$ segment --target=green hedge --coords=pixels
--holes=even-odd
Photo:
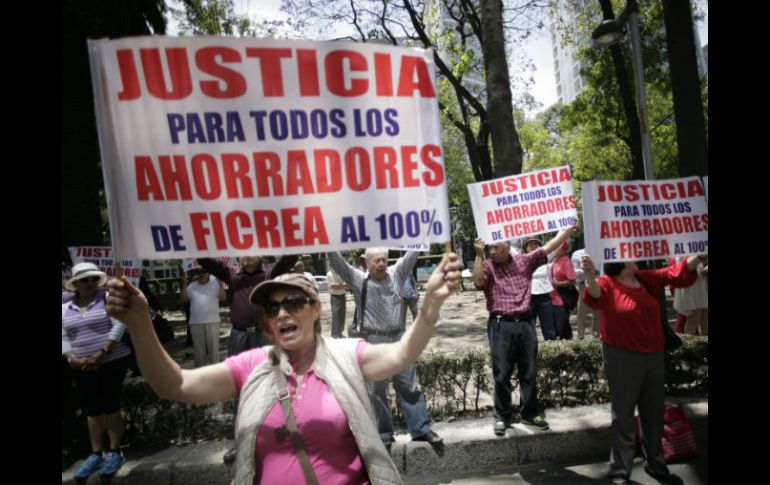
[[[421,356],[416,365],[418,377],[426,396],[429,414],[433,420],[452,420],[465,415],[478,415],[487,411],[490,406],[480,406],[479,397],[484,394],[490,396],[493,386],[490,356],[488,350],[479,348],[451,353],[429,352]],[[568,407],[609,402],[609,390],[603,373],[601,344],[599,340],[571,340],[540,343],[538,353],[538,400],[541,408]],[[665,357],[666,393],[670,395],[683,394],[708,394],[708,337],[682,336],[683,346]],[[390,406],[396,419],[403,425],[403,418],[391,387],[389,391]],[[515,370],[512,379],[515,390],[518,386],[517,375]],[[514,411],[519,404],[514,401]]]
[[[234,406],[233,402],[211,405],[188,405],[159,399],[142,377],[125,379],[122,396],[122,405],[125,416],[125,440],[128,444],[143,446],[165,446],[169,444],[181,444],[199,441],[219,439],[232,437],[232,419]]]
[[[126,380],[123,389],[123,408],[126,415],[125,441],[135,446],[161,446],[205,440],[232,438],[233,402],[214,405],[184,405],[159,399],[140,376]],[[489,403],[489,396],[493,386],[489,352],[485,349],[474,348],[448,353],[432,351],[422,355],[416,365],[419,380],[426,397],[430,417],[434,420],[453,420],[463,416],[484,414],[490,409],[480,401],[483,395]],[[572,340],[540,343],[538,358],[538,396],[542,408],[585,405],[608,402],[609,394],[602,370],[601,346],[598,340],[584,341]],[[708,337],[683,336],[684,346],[666,357],[666,394],[706,394],[708,390]],[[391,387],[389,392],[390,404],[397,422],[404,422]],[[514,386],[518,384],[514,373]]]

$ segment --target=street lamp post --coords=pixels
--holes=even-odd
[[[646,180],[654,180],[655,176],[653,168],[652,155],[647,112],[646,92],[645,88],[640,35],[638,20],[639,7],[636,0],[628,0],[625,8],[621,14],[615,19],[604,20],[592,33],[592,38],[597,46],[608,47],[620,41],[624,35],[624,27],[627,22],[630,27],[631,33],[630,37],[632,54],[632,61],[639,112],[643,163]]]
[[[626,7],[617,18],[604,20],[592,33],[592,38],[596,45],[608,47],[620,41],[625,34],[624,27],[627,22],[630,27],[630,34],[632,57],[632,61],[639,112],[643,165],[646,180],[655,180],[652,158],[652,154],[647,113],[647,106],[642,59],[641,40],[638,22],[639,7],[636,0],[627,0]],[[661,287],[658,297],[659,301],[660,315],[663,322],[667,324],[668,320],[665,296],[665,289]],[[650,267],[655,267],[654,261],[650,261]]]

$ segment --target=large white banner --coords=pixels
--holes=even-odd
[[[569,166],[561,166],[467,185],[478,235],[486,244],[550,232],[559,231],[573,226],[577,221],[577,211]]]
[[[79,263],[88,262],[95,264],[99,270],[104,272],[110,277],[114,276],[115,262],[112,247],[96,246],[73,246],[68,249],[73,266]],[[138,286],[141,275],[141,261],[134,259],[124,259],[120,261],[124,273],[133,285]]]
[[[583,219],[586,249],[596,263],[662,259],[693,254],[708,254],[708,211],[703,184],[698,176],[659,181],[630,181],[582,182]]]
[[[442,243],[449,240],[449,220],[432,50],[372,44],[221,38],[138,37],[115,40],[88,41],[110,224],[116,252],[122,256],[154,259],[311,253],[378,245],[393,247],[411,244]]]

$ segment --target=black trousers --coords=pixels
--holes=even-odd
[[[513,321],[499,320],[495,317],[490,317],[488,324],[488,335],[493,366],[494,391],[494,411],[495,419],[509,422],[512,417],[512,390],[511,377],[513,373],[514,366],[518,366],[518,375],[520,390],[521,418],[526,419],[533,419],[537,413],[536,366],[538,343],[536,330],[531,320]]]
[[[87,414],[89,416],[97,416],[103,414],[111,414],[120,410],[120,400],[122,384],[127,372],[129,361],[128,356],[120,359],[103,364],[95,371],[83,372],[79,370],[73,370],[73,376],[76,384],[85,402]]]

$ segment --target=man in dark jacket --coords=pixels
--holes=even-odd
[[[246,256],[238,258],[241,268],[237,271],[223,262],[208,258],[198,259],[200,266],[220,280],[227,284],[232,297],[230,308],[230,319],[232,326],[228,343],[227,356],[233,356],[250,349],[263,346],[269,343],[259,324],[261,307],[250,303],[249,297],[253,289],[260,283],[293,270],[294,263],[298,260],[298,255],[282,257],[272,268],[269,272],[263,271],[260,256]]]

